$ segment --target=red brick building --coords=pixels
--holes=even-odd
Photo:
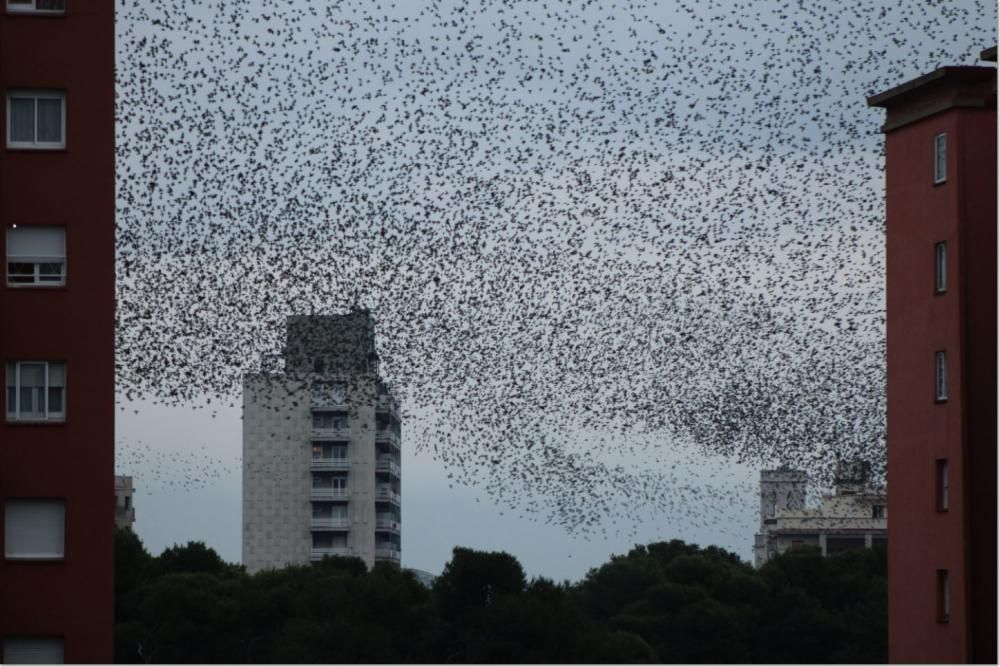
[[[4,0],[0,13],[0,125],[4,129],[0,154],[0,249],[5,259],[5,279],[0,291],[0,355],[3,365],[5,418],[0,424],[0,538],[4,543],[0,565],[0,636],[4,662],[38,661],[111,662],[113,658],[114,358],[115,93],[114,4],[111,0]]]
[[[997,416],[996,364],[997,276],[996,68],[990,67],[945,67],[868,99],[868,105],[886,108],[886,181],[888,497],[889,513],[889,657],[891,662],[996,662]]]

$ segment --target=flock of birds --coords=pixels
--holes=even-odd
[[[239,403],[241,379],[281,353],[287,314],[337,313],[360,304],[376,315],[382,370],[405,399],[404,445],[433,453],[456,483],[484,487],[495,500],[571,530],[600,530],[610,521],[626,526],[637,504],[670,514],[672,522],[724,521],[747,494],[725,479],[692,486],[689,472],[715,455],[751,467],[789,465],[828,483],[836,458],[862,459],[885,476],[882,111],[865,107],[865,97],[947,64],[974,64],[979,50],[996,42],[996,5],[986,0],[807,2],[800,0],[574,0],[338,1],[120,0],[117,14],[118,214],[118,382],[123,402],[143,395],[176,405]]]

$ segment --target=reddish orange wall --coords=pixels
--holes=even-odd
[[[991,441],[984,429],[983,413],[991,395],[995,407],[995,352],[983,356],[988,345],[995,345],[995,257],[996,249],[995,130],[996,112],[964,108],[945,111],[886,134],[888,421],[889,563],[889,654],[892,662],[965,662],[969,657],[968,623],[969,587],[981,584],[971,579],[966,560],[966,545],[972,533],[996,529],[981,525],[987,516],[970,510],[981,506],[982,498],[970,496],[969,462],[963,442],[972,428],[996,456],[995,416]],[[936,512],[935,459],[949,459],[951,499],[949,512]],[[936,569],[949,569],[951,584],[951,616],[949,624],[937,623]],[[934,403],[934,355],[936,350],[948,350],[949,398],[946,403]],[[948,133],[948,182],[933,185],[933,136]],[[948,243],[948,292],[934,295],[934,245],[942,240]],[[989,174],[970,177],[970,170],[983,168],[987,150],[991,150],[992,188],[982,189]],[[992,380],[989,372],[968,372],[970,357],[992,369]],[[975,304],[977,318],[963,321],[964,303]],[[994,468],[992,510],[995,518],[995,472]],[[974,412],[977,421],[965,421]],[[992,334],[986,320],[994,322]]]
[[[5,90],[17,88],[53,88],[66,90],[66,150],[32,152],[0,150],[0,222],[4,228],[11,224],[55,224],[67,227],[67,286],[53,289],[9,289],[0,281],[0,354],[4,362],[19,359],[65,360],[67,364],[67,421],[61,425],[12,425],[0,421],[0,497],[57,497],[66,499],[66,552],[64,562],[25,563],[0,561],[0,636],[63,635],[66,662],[112,662],[113,656],[114,279],[114,6],[111,0],[68,3],[68,13],[61,17],[0,15],[0,83]],[[0,107],[0,127],[6,128],[6,102]]]

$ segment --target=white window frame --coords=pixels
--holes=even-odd
[[[947,292],[947,241],[942,241],[935,244],[935,291],[938,295]]]
[[[28,89],[7,90],[6,101],[6,146],[10,149],[33,150],[61,150],[66,148],[66,91],[40,89],[36,90]],[[11,98],[35,98],[35,140],[31,142],[13,141],[11,137]],[[57,142],[38,142],[37,137],[38,126],[37,117],[37,99],[61,99],[61,140]]]
[[[948,397],[947,366],[947,360],[946,351],[940,350],[935,353],[935,400],[939,402],[947,401]]]
[[[63,250],[61,256],[41,257],[34,256],[25,258],[10,255],[9,229],[17,229],[17,225],[13,225],[5,230],[6,255],[5,262],[6,285],[11,288],[20,289],[29,289],[41,287],[61,287],[66,285],[67,262],[66,253],[66,230],[65,226],[47,225],[43,227],[57,228],[63,230]],[[12,274],[10,268],[11,263],[33,264],[33,282],[11,282]],[[40,268],[41,264],[57,264],[61,264],[61,272],[58,280],[42,280]],[[28,274],[17,274],[23,276]]]
[[[934,175],[934,184],[941,184],[947,181],[947,133],[939,133],[934,138],[934,161],[933,165]]]
[[[30,0],[26,3],[12,3],[11,0],[7,0],[6,5],[6,9],[8,13],[17,14],[32,14],[55,15],[61,15],[66,13],[66,0],[63,0],[63,8],[54,10],[50,9],[41,9],[37,7],[37,0]]]
[[[66,417],[67,385],[65,362],[56,362],[21,360],[7,362],[5,369],[5,407],[6,421],[10,423],[31,422],[65,422]],[[41,364],[45,366],[44,371],[45,383],[43,393],[45,408],[43,417],[20,417],[20,407],[21,403],[20,396],[21,388],[20,377],[22,364]],[[50,364],[59,364],[63,366],[63,383],[62,412],[50,412],[49,408],[50,370]],[[9,400],[10,383],[8,377],[12,365],[14,370],[14,412],[9,412]]]

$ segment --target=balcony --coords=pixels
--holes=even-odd
[[[390,429],[377,429],[375,435],[375,442],[387,443],[398,450],[400,446],[400,436]]]
[[[311,489],[310,498],[313,500],[324,500],[348,498],[350,494],[349,489],[343,488],[321,487],[314,487]]]
[[[387,560],[398,563],[401,559],[401,553],[396,546],[385,546],[387,547],[376,546],[375,553],[375,558],[378,560]]]
[[[384,530],[399,533],[401,529],[401,525],[400,522],[393,518],[377,518],[375,526],[376,530]]]
[[[399,464],[391,459],[377,459],[376,461],[375,468],[377,472],[387,472],[398,477],[400,477],[401,472]]]
[[[135,512],[134,507],[125,508],[121,506],[116,506],[115,511],[115,524],[119,527],[131,527],[135,519]]]
[[[350,433],[349,428],[345,427],[327,428],[314,428],[311,429],[311,439],[315,441],[325,441],[350,442]]]
[[[381,394],[377,397],[376,408],[376,413],[387,413],[396,417],[399,418],[399,404],[393,397],[387,394]]]
[[[315,530],[346,530],[351,528],[351,520],[347,517],[317,517],[313,516],[311,520],[311,528]]]
[[[354,555],[351,547],[315,547],[311,549],[310,560],[314,561],[318,561],[328,556],[340,556],[345,557]]]
[[[389,488],[380,488],[376,490],[375,499],[377,501],[388,501],[399,505],[401,501],[401,495]]]
[[[310,459],[310,469],[316,471],[341,470],[346,470],[350,468],[350,460],[346,458],[329,458],[322,457]]]

